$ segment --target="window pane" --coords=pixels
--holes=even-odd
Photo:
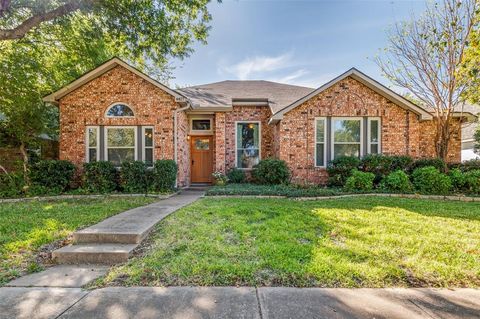
[[[240,168],[253,168],[254,165],[258,164],[259,160],[259,150],[257,149],[244,149],[242,150],[238,150],[237,153],[237,167]]]
[[[360,145],[358,144],[335,144],[334,147],[334,158],[337,158],[341,156],[354,156],[359,157],[360,155]]]
[[[361,120],[334,120],[334,142],[360,142],[361,129],[360,128],[361,124]]]
[[[259,123],[239,123],[237,127],[237,148],[258,148],[259,144]]]
[[[134,148],[129,149],[131,148],[125,149],[126,148],[118,149],[112,148],[114,149],[108,149],[108,161],[112,162],[116,166],[120,166],[122,162],[127,160],[132,161],[135,159],[135,153]]]
[[[374,154],[378,154],[378,144],[371,144],[370,147],[370,153]]]
[[[123,104],[117,104],[113,106],[109,108],[109,109],[107,112],[107,116],[116,117],[134,116],[134,114],[132,110],[127,106]]]
[[[148,147],[152,147],[153,145],[153,129],[151,128],[145,128],[144,131],[144,146]]]
[[[107,128],[107,147],[115,147],[119,146],[120,147],[135,146],[135,128]]]
[[[88,141],[89,147],[96,147],[97,145],[97,128],[89,128],[88,131]]]
[[[377,143],[379,138],[378,133],[379,124],[378,120],[371,120],[370,123],[370,142]]]
[[[208,119],[205,119],[201,120],[192,120],[192,130],[211,130],[211,121]]]
[[[89,162],[93,162],[97,160],[97,149],[95,148],[89,148],[88,151],[88,160]]]
[[[198,150],[209,150],[210,148],[210,141],[207,137],[207,139],[198,138],[196,139],[195,140],[195,149]]]
[[[145,163],[149,166],[152,166],[153,164],[153,149],[151,148],[146,148],[145,151],[145,160],[144,158]]]
[[[325,123],[325,122],[322,118],[321,120],[317,120],[316,127],[317,127],[316,138],[316,142],[324,142]]]
[[[318,144],[316,144],[316,166],[323,166],[325,165],[324,160],[324,145],[326,144],[320,143]]]

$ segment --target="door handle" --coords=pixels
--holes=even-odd
[[[193,161],[192,159],[191,164],[194,165],[194,160]]]

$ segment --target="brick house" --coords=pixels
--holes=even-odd
[[[210,183],[213,171],[227,172],[234,167],[249,170],[261,159],[269,157],[279,158],[286,161],[292,171],[293,181],[299,183],[322,183],[326,181],[326,165],[331,159],[343,155],[361,156],[371,153],[407,155],[418,158],[434,156],[434,126],[431,113],[405,99],[359,71],[353,68],[317,89],[296,86],[264,81],[225,81],[175,90],[166,87],[117,58],[113,58],[58,91],[46,96],[44,100],[58,105],[60,110],[60,159],[69,160],[79,166],[88,161],[108,160],[118,164],[127,159],[144,161],[149,164],[158,159],[174,159],[179,165],[178,186],[186,186],[192,183]],[[459,162],[461,151],[461,131],[456,129],[449,148],[448,161]],[[470,113],[454,114],[456,127],[462,120],[475,118]]]

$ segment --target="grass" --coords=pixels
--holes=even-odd
[[[68,237],[75,230],[96,223],[110,216],[131,208],[148,204],[156,200],[149,198],[139,197],[125,198],[105,198],[96,199],[40,201],[34,201],[14,203],[0,203],[0,285],[26,272],[39,271],[43,267],[36,260],[37,255],[43,246]]]
[[[312,201],[296,201],[288,199],[205,198],[171,215],[160,223],[150,239],[150,249],[123,265],[113,267],[107,275],[96,282],[96,286],[113,285],[253,285],[262,286],[267,285],[337,287],[480,287],[480,203],[455,202],[379,197],[367,197]]]

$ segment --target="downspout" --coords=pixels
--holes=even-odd
[[[178,151],[177,140],[178,140],[177,136],[178,132],[177,121],[177,116],[178,112],[181,112],[186,110],[190,108],[190,105],[187,101],[187,106],[174,110],[174,160],[176,164],[177,162],[177,168],[178,166],[178,160],[177,156]],[[178,185],[178,174],[177,172],[177,177],[175,182],[175,186],[177,189]]]

